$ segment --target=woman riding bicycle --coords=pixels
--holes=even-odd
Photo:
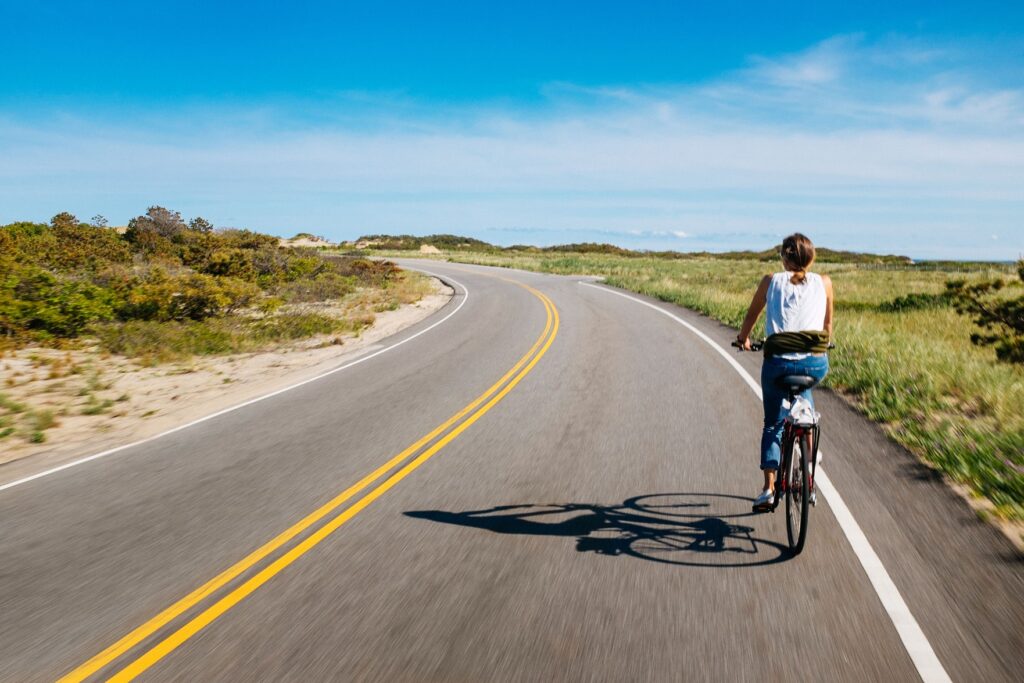
[[[828,373],[829,365],[826,350],[833,328],[833,292],[831,278],[807,271],[815,260],[815,249],[810,239],[798,232],[783,240],[781,254],[784,271],[765,276],[758,286],[737,339],[742,348],[751,350],[750,334],[762,311],[766,309],[766,330],[765,355],[761,376],[764,412],[764,424],[761,442],[760,468],[763,472],[764,488],[753,504],[755,510],[769,509],[774,502],[775,478],[779,467],[784,417],[783,402],[787,395],[775,384],[778,378],[788,375],[808,375],[819,381]],[[810,389],[803,393],[813,405]]]

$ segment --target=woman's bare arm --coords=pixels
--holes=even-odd
[[[824,330],[828,335],[830,340],[833,332],[833,312],[834,308],[833,289],[833,285],[831,279],[828,275],[821,275],[826,294],[826,309],[824,325]]]
[[[749,336],[766,304],[766,296],[772,277],[771,275],[765,275],[759,284],[757,289],[754,294],[749,308],[737,339],[744,347],[749,349],[750,345]]]

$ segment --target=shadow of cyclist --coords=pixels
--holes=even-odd
[[[783,545],[755,536],[755,528],[735,522],[738,518],[751,517],[749,498],[719,494],[692,493],[646,495],[630,498],[621,504],[607,505],[583,503],[504,505],[474,511],[454,512],[435,510],[405,512],[408,517],[486,530],[493,533],[576,538],[576,551],[609,556],[628,555],[640,559],[689,566],[757,566],[788,560],[788,549]]]

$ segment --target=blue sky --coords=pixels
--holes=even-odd
[[[156,203],[224,224],[287,234],[307,230],[340,240],[372,232],[457,232],[503,244],[607,241],[639,248],[705,249],[764,248],[796,229],[829,246],[939,258],[1013,259],[1024,252],[1024,3],[752,3],[748,2],[408,3],[77,3],[0,1],[0,222],[46,219],[64,209],[86,218],[100,212],[118,225]]]

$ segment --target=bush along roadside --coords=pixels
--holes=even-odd
[[[236,382],[231,369],[251,367],[299,367],[308,353],[285,358],[278,352],[338,345],[373,324],[377,313],[417,301],[434,290],[429,277],[400,270],[391,262],[352,256],[336,257],[317,250],[282,246],[278,238],[240,229],[217,229],[200,217],[186,223],[177,213],[153,206],[123,229],[108,228],[100,220],[86,225],[69,214],[56,215],[49,224],[23,222],[0,226],[0,463],[45,443],[44,449],[115,429],[129,420],[166,415],[159,401],[175,401],[179,377],[183,391]],[[204,363],[192,357],[265,351],[270,355]]]
[[[190,355],[245,351],[286,340],[359,329],[372,322],[372,309],[385,310],[424,290],[416,275],[405,273],[391,263],[355,257],[329,257],[316,251],[281,247],[276,237],[238,229],[217,230],[201,217],[186,223],[178,213],[156,206],[132,220],[124,231],[80,222],[72,214],[58,214],[48,225],[23,222],[0,226],[0,347],[18,347],[34,343],[60,347],[95,341],[106,351],[159,361]]]
[[[947,283],[947,296],[952,299],[958,312],[972,317],[979,330],[971,335],[972,342],[981,346],[993,346],[997,357],[1002,361],[1024,365],[1024,294],[1016,296],[999,296],[1004,290],[1005,282],[1001,279],[969,284],[962,279]],[[1017,272],[1021,283],[1024,284],[1024,258],[1017,263]]]

